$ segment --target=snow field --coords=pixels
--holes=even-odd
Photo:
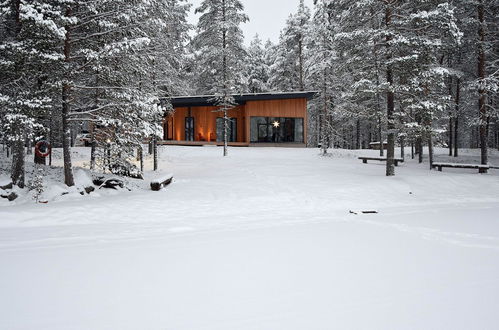
[[[335,151],[333,157],[321,158],[314,149],[230,149],[230,157],[222,160],[220,148],[167,147],[161,150],[161,173],[147,173],[145,188],[153,178],[172,172],[176,182],[160,192],[139,189],[107,195],[59,201],[45,205],[30,203],[0,207],[0,329],[170,329],[179,330],[220,329],[267,330],[283,329],[494,329],[498,323],[499,297],[499,171],[480,176],[471,170],[428,171],[427,164],[420,165],[412,161],[397,168],[397,177],[384,178],[384,164],[364,164],[355,157],[372,152]],[[352,215],[349,210],[378,210],[376,215]]]

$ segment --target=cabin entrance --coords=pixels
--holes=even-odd
[[[192,117],[186,117],[185,120],[185,141],[193,141],[195,140],[194,133],[195,133],[194,118]]]

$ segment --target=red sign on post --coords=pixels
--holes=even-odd
[[[37,143],[35,147],[35,152],[38,157],[45,158],[50,155],[51,151],[51,146],[49,142],[45,141],[42,140]]]

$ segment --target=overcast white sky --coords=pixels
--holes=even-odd
[[[286,20],[290,13],[296,12],[300,0],[241,0],[245,7],[245,11],[250,19],[249,23],[243,24],[242,28],[245,34],[247,44],[251,40],[256,33],[258,33],[264,42],[268,39],[274,42],[278,41],[279,33],[284,26]],[[193,5],[190,21],[193,25],[197,23],[197,18],[194,14],[194,9],[198,7],[202,0],[189,0]],[[313,0],[305,0],[306,5],[312,9]]]

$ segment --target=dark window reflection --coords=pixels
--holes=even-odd
[[[228,141],[226,142],[237,142],[237,118],[229,118],[228,129],[227,135],[228,137]],[[223,142],[224,138],[224,118],[219,117],[216,119],[217,135],[217,142]]]
[[[303,118],[291,118],[269,117],[251,117],[250,127],[251,139],[251,143],[259,143],[257,142],[266,143],[303,143],[304,139]]]

